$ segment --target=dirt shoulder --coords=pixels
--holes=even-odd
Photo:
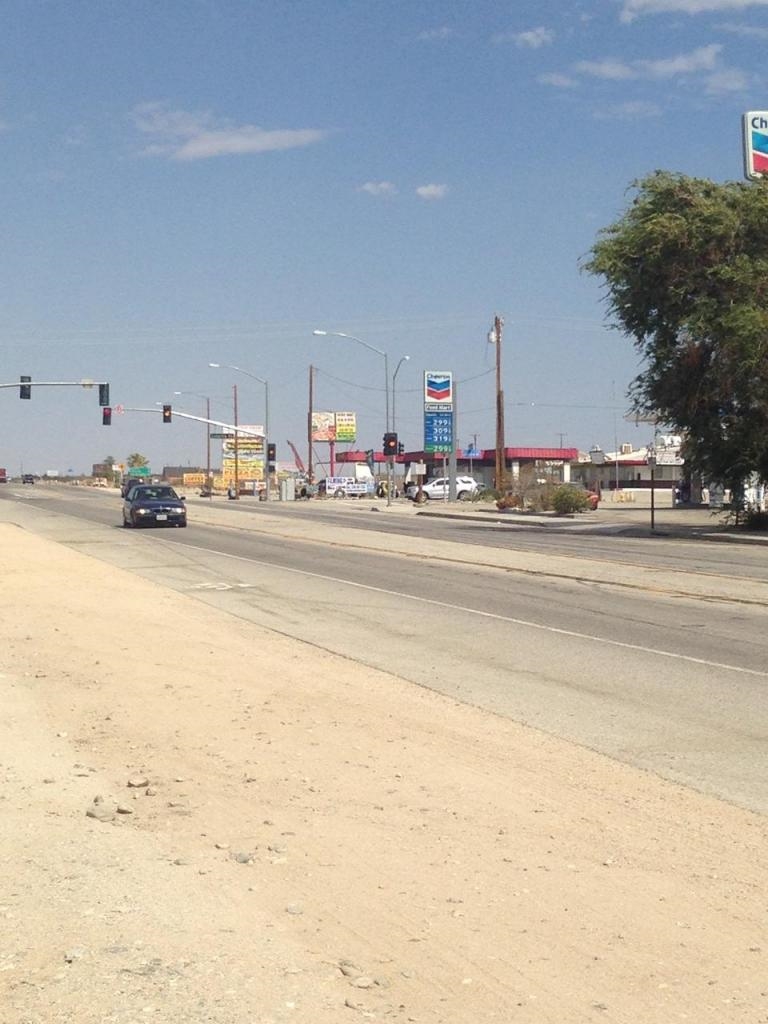
[[[645,775],[599,756],[266,631],[8,525],[0,525],[4,570],[0,580],[0,764],[3,778],[0,844],[0,1019],[5,1024],[134,1024],[138,1022],[237,1024],[333,1024],[347,1020],[438,1022],[699,1022],[766,1022],[765,819]]]

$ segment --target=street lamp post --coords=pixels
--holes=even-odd
[[[264,385],[265,391],[264,453],[266,499],[269,501],[271,492],[270,470],[267,456],[268,444],[268,440],[270,432],[269,409],[269,382],[265,379],[249,371],[237,366],[230,364],[222,364],[215,362],[209,362],[209,367],[214,368],[227,368],[243,374],[255,380]],[[237,462],[237,434],[236,432],[235,444],[236,464]]]
[[[655,480],[656,456],[655,451],[647,454],[647,460],[650,470],[651,497],[650,514],[650,522],[651,530],[655,532]]]
[[[385,432],[389,432],[390,428],[389,381],[388,356],[386,352],[355,336],[342,332],[338,332],[315,329],[312,333],[316,336],[330,336],[344,338],[355,342],[383,357],[384,365],[385,386],[384,390],[385,396]],[[387,505],[391,506],[391,493],[392,489],[391,472],[391,463],[387,458]]]
[[[399,360],[392,376],[392,431],[397,434],[396,419],[396,379],[399,371],[404,362],[409,361],[410,357],[409,355],[404,355]]]
[[[392,431],[397,432],[396,423],[396,413],[395,409],[396,403],[396,394],[395,385],[397,376],[402,364],[410,359],[410,355],[405,355],[400,358],[393,374],[392,381]]]

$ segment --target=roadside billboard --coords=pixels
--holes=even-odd
[[[356,422],[356,412],[313,411],[311,419],[312,442],[333,442],[348,443],[353,442],[357,439]]]
[[[335,414],[332,412],[314,410],[311,415],[311,434],[313,443],[323,441],[328,442],[336,440]]]
[[[222,439],[222,476],[227,480],[235,480],[235,464],[237,460],[237,478],[242,481],[256,481],[264,479],[264,425],[239,425],[237,440],[237,446],[235,446],[235,437],[229,435]],[[243,435],[240,430],[249,432]]]
[[[355,442],[357,438],[356,425],[356,413],[352,412],[335,412],[335,436],[337,442],[346,443]]]

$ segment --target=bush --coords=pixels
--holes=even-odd
[[[745,514],[745,519],[744,524],[747,530],[762,531],[768,531],[768,512],[753,508],[748,508]]]
[[[520,495],[509,492],[497,498],[496,505],[499,510],[510,509],[523,509],[523,500]]]
[[[576,488],[566,485],[557,488],[552,495],[552,507],[557,514],[564,515],[585,511],[589,509],[589,499],[586,493]]]

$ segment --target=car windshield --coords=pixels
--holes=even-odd
[[[178,496],[172,487],[166,486],[146,486],[138,488],[134,488],[132,495],[133,500],[178,500]]]

